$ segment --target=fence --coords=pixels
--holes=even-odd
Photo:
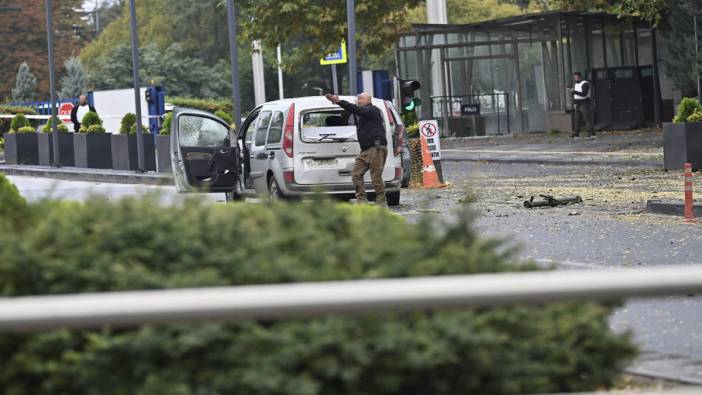
[[[468,95],[438,96],[432,97],[432,114],[434,118],[443,120],[445,130],[450,130],[451,135],[461,136],[468,135],[494,135],[511,134],[511,121],[510,94],[499,92],[497,93],[474,94]],[[478,109],[477,113],[465,114],[463,110],[464,105],[476,105]],[[469,129],[464,132],[464,128]]]

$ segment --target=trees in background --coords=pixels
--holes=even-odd
[[[60,82],[61,88],[59,95],[60,98],[74,98],[86,93],[87,88],[87,76],[84,68],[81,62],[75,57],[70,57],[64,64],[64,74],[61,78]]]
[[[36,95],[37,82],[37,78],[30,70],[26,62],[23,62],[20,66],[16,75],[15,86],[11,91],[13,101],[30,101],[34,99]]]

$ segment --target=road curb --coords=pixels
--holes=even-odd
[[[660,214],[682,216],[684,215],[684,202],[681,200],[648,200],[646,205],[648,213],[649,212]],[[694,204],[694,212],[696,217],[702,217],[702,204]]]
[[[99,182],[108,183],[135,184],[160,185],[173,185],[173,180],[170,174],[156,173],[147,173],[141,174],[133,172],[124,172],[109,170],[88,169],[69,167],[56,168],[37,166],[22,166],[0,165],[0,172],[7,175],[36,177],[75,181]]]
[[[687,384],[702,385],[702,372],[699,368],[702,362],[685,356],[677,355],[671,355],[644,351],[630,366],[625,369],[625,373],[638,376],[671,381]]]
[[[512,164],[531,164],[544,165],[573,166],[601,166],[624,167],[633,167],[646,168],[663,169],[663,162],[635,161],[611,161],[589,160],[575,160],[553,159],[515,158],[478,157],[452,157],[444,154],[441,161],[448,162],[486,162]]]

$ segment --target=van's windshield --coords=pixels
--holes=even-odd
[[[341,109],[325,109],[321,110],[314,110],[303,113],[301,119],[301,134],[303,142],[336,142],[357,141],[355,122],[354,116],[346,111]]]

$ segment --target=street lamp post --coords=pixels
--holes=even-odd
[[[137,123],[136,122],[137,142],[137,172],[141,173],[145,172],[144,167],[144,150],[142,125],[140,87],[139,62],[138,40],[137,31],[137,24],[135,6],[135,0],[130,0],[131,37],[133,72],[133,84],[135,100],[135,108]]]
[[[356,44],[355,35],[355,0],[347,0],[347,17],[348,35],[347,39],[348,47],[348,56],[349,78],[349,95],[357,95],[357,88]]]
[[[57,118],[56,99],[55,68],[54,62],[53,43],[52,10],[52,0],[45,0],[45,8],[47,24],[48,66],[49,70],[50,90],[51,117],[53,144],[52,143],[53,155],[53,165],[56,167],[60,167],[58,132]]]
[[[698,20],[696,15],[693,16],[694,26],[694,37],[695,43],[696,63],[697,85],[698,95],[698,99],[702,102],[702,63],[700,57],[700,51],[698,25]]]
[[[241,122],[241,116],[240,95],[239,76],[238,53],[237,36],[236,9],[234,0],[227,0],[227,14],[229,37],[231,71],[232,89],[232,100],[234,116],[235,127],[238,128]]]

